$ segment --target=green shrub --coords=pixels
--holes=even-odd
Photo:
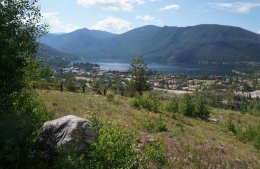
[[[240,128],[237,132],[237,136],[240,141],[245,142],[249,142],[253,144],[256,148],[260,149],[260,126],[255,127],[251,126],[244,128]]]
[[[166,162],[166,156],[164,146],[159,142],[157,140],[151,143],[145,143],[140,150],[137,149],[137,139],[135,135],[131,132],[127,131],[116,125],[108,123],[103,123],[94,116],[90,119],[93,123],[93,127],[97,130],[99,137],[97,142],[91,144],[89,149],[84,153],[80,155],[76,155],[72,152],[64,153],[60,154],[53,162],[56,169],[62,168],[77,169],[101,168],[105,169],[114,168],[147,168],[148,164],[152,161],[157,165],[163,166]]]
[[[184,115],[186,116],[190,116],[190,117],[194,116],[194,106],[191,99],[191,96],[187,94],[185,94],[180,103],[179,108],[179,112]]]
[[[0,160],[4,168],[26,168],[34,161],[30,158],[31,150],[35,150],[35,144],[38,137],[39,131],[43,123],[51,118],[53,114],[48,111],[43,103],[39,100],[38,96],[29,91],[24,91],[20,93],[16,93],[11,96],[13,101],[10,105],[9,110],[2,114],[1,115],[1,125],[0,154]]]
[[[102,127],[99,131],[99,138],[98,142],[93,144],[88,152],[86,152],[86,157],[87,162],[91,169],[92,168],[138,168],[141,164],[141,159],[139,159],[140,156],[136,150],[135,144],[136,142],[134,135],[131,133],[126,132],[121,129],[117,126],[115,127],[111,127],[111,125],[108,127]]]
[[[114,100],[114,94],[113,93],[109,93],[108,95],[107,93],[107,99],[109,102],[113,102]]]
[[[130,103],[131,105],[132,106],[139,109],[141,108],[140,100],[138,99],[133,99],[133,101],[132,99]]]
[[[54,163],[52,167],[54,169],[62,169],[66,168],[71,169],[87,169],[87,165],[84,154],[78,156],[74,153],[73,152],[69,153],[63,153],[59,154],[55,159],[54,157]]]
[[[143,108],[149,110],[147,111],[159,112],[160,101],[158,97],[156,96],[158,95],[152,94],[151,93],[147,96],[139,96],[131,101],[131,105],[134,107],[139,108]]]
[[[237,131],[235,125],[232,120],[233,119],[229,118],[227,124],[227,126],[228,130],[235,134],[237,133]]]
[[[167,131],[167,128],[165,123],[161,117],[162,116],[158,117],[151,117],[147,116],[147,118],[141,122],[142,126],[146,131],[151,132],[160,132]]]
[[[158,165],[157,168],[162,168],[160,167],[159,166],[163,166],[167,163],[167,159],[166,152],[165,148],[162,143],[157,140],[156,140],[152,142],[148,144],[147,143],[144,147],[144,150],[145,156],[147,160],[147,164],[149,162],[153,162]]]
[[[193,115],[194,117],[199,118],[205,120],[207,120],[209,117],[210,113],[209,108],[206,103],[204,99],[205,98],[199,97],[197,99],[196,97],[195,105],[195,109]]]
[[[210,111],[208,106],[206,103],[205,99],[201,96],[195,96],[193,99],[189,94],[185,94],[182,99],[180,103],[178,108],[180,113],[184,115],[185,116],[193,117],[202,119],[203,120],[207,120],[210,114]]]
[[[71,92],[76,92],[77,90],[76,86],[74,81],[76,80],[72,77],[68,77],[66,80],[65,85],[66,89]]]
[[[165,107],[165,110],[169,112],[177,113],[178,111],[179,104],[178,101],[172,101],[168,103],[167,103]]]

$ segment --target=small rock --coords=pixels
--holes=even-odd
[[[136,150],[139,151],[142,149],[143,145],[142,143],[137,143]]]
[[[150,135],[149,135],[145,137],[145,141],[148,143],[154,142],[155,140],[154,136]]]
[[[222,143],[220,143],[219,146],[224,148],[224,144]]]
[[[237,158],[236,159],[237,162],[241,162],[241,159]]]
[[[218,120],[214,118],[210,118],[209,121],[214,123],[218,123]]]

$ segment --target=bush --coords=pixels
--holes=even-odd
[[[142,126],[146,131],[151,132],[160,132],[167,131],[167,128],[165,123],[161,117],[161,115],[158,119],[158,117],[149,117],[149,116],[143,121],[142,122]]]
[[[180,103],[179,108],[179,112],[184,115],[186,116],[190,116],[190,117],[194,116],[194,106],[191,99],[190,95],[187,94],[186,93]]]
[[[187,116],[192,117],[199,118],[203,120],[207,120],[210,114],[209,108],[206,102],[202,96],[197,96],[193,98],[190,95],[186,94],[185,94],[181,101],[179,105],[179,112],[184,115]]]
[[[46,108],[39,99],[37,95],[34,94],[29,91],[24,91],[22,92],[13,94],[12,99],[13,103],[10,105],[9,110],[2,114],[1,115],[1,128],[0,151],[0,155],[1,167],[3,164],[3,168],[29,168],[31,162],[33,162],[31,157],[32,153],[31,151],[35,149],[35,144],[38,137],[39,131],[43,123],[48,120],[51,119],[52,115]]]
[[[87,169],[87,165],[88,165],[85,160],[85,156],[83,154],[79,156],[78,156],[74,153],[60,153],[60,155],[59,155],[55,158],[54,159],[53,169],[62,169],[66,168],[71,169]]]
[[[110,93],[108,94],[107,95],[107,100],[110,102],[114,101],[114,94]]]
[[[68,91],[72,92],[76,92],[77,90],[77,88],[74,81],[75,79],[71,77],[68,77],[66,80],[65,85]]]
[[[169,112],[175,113],[178,112],[179,105],[178,101],[172,101],[168,103],[167,103],[165,107],[165,110]]]
[[[128,133],[122,130],[117,126],[115,127],[111,127],[111,125],[108,127],[102,127],[99,131],[99,138],[98,142],[93,144],[90,148],[90,151],[86,152],[86,157],[87,162],[91,169],[92,168],[138,168],[141,164],[142,166],[140,156],[136,150],[135,144],[136,142],[134,135],[132,133]]]
[[[227,126],[228,130],[235,134],[237,133],[237,131],[235,125],[232,120],[233,119],[229,118],[227,124]]]
[[[159,166],[164,166],[167,162],[167,157],[165,151],[166,153],[166,151],[162,143],[156,140],[157,141],[154,141],[144,146],[144,150],[143,150],[145,154],[146,160],[147,162],[145,163],[152,162],[158,165],[160,165],[156,167],[158,168],[162,168],[160,167]]]
[[[156,96],[158,95],[152,94],[151,93],[147,96],[139,96],[131,101],[131,105],[134,107],[139,108],[143,108],[149,110],[147,111],[159,112],[159,108],[160,104],[159,98]]]
[[[148,164],[152,161],[156,164],[160,165],[164,165],[166,162],[166,156],[165,151],[163,146],[160,142],[156,141],[149,144],[145,143],[141,150],[137,150],[137,140],[135,136],[132,132],[128,132],[124,130],[119,126],[108,123],[104,123],[99,120],[94,116],[91,120],[94,127],[98,132],[99,137],[98,142],[91,144],[89,150],[81,155],[77,155],[73,152],[69,152],[60,154],[53,160],[54,168],[60,169],[61,168],[78,169],[101,168],[147,168]]]
[[[209,118],[210,112],[208,106],[207,106],[205,101],[202,97],[198,97],[197,99],[196,97],[195,106],[195,110],[193,116],[201,119],[206,120]]]
[[[240,128],[237,132],[237,136],[239,140],[245,142],[249,142],[253,144],[257,149],[260,149],[260,126],[254,127],[251,126],[247,127],[243,129]]]

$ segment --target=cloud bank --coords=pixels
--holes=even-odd
[[[78,4],[83,6],[87,8],[95,6],[100,7],[106,10],[117,11],[125,11],[129,12],[132,11],[135,4],[142,4],[146,2],[143,0],[77,0],[77,2]]]
[[[215,3],[211,4],[211,7],[214,8],[223,10],[227,10],[237,13],[249,13],[253,8],[260,7],[260,3],[248,2],[235,2],[233,3]]]
[[[130,30],[132,27],[131,23],[125,20],[111,16],[108,17],[103,20],[99,21],[95,24],[95,25],[91,27],[91,29],[100,30],[116,33],[121,33]]]

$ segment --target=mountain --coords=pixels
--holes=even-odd
[[[42,58],[44,66],[45,65],[47,65],[51,67],[62,67],[62,66],[70,64],[71,61],[79,59],[77,57],[70,54],[67,54],[59,51],[45,44],[42,44],[40,48],[38,50],[36,54],[36,56]]]
[[[203,25],[185,27],[168,27],[170,26],[159,27],[150,25],[134,29],[122,34],[113,34],[106,32],[81,29],[67,34],[57,35],[49,34],[41,39],[42,42],[53,47],[63,52],[71,53],[84,58],[93,60],[128,61],[139,55],[144,55],[147,62],[166,63],[168,64],[173,63],[229,63],[251,61],[255,61],[260,62],[260,35],[238,27],[218,25],[211,25],[205,24]]]
[[[94,45],[97,45],[100,39],[104,39],[115,36],[114,35],[114,34],[107,32],[95,30],[89,30],[85,28],[84,29],[80,29],[69,33],[59,35],[55,34],[48,34],[45,36],[41,37],[41,42],[63,52],[67,52],[74,53],[80,52],[84,49],[86,51]]]

